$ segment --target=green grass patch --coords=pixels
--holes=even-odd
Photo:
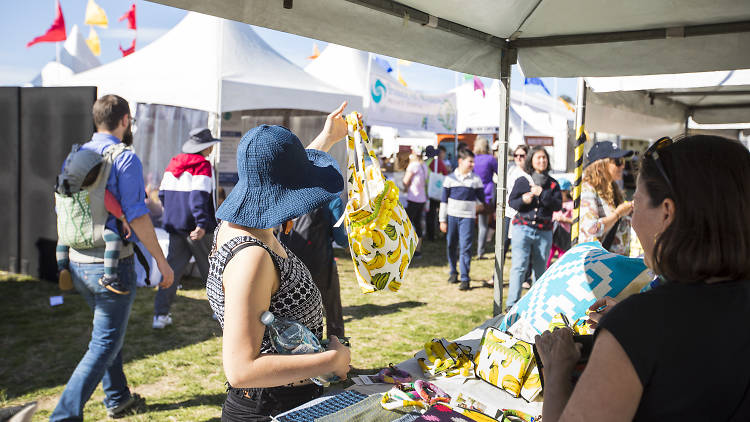
[[[346,333],[351,339],[353,373],[372,373],[387,365],[408,359],[433,337],[457,338],[492,316],[493,289],[482,285],[482,281],[491,277],[494,260],[471,260],[471,290],[462,293],[455,285],[447,284],[448,271],[444,241],[425,243],[422,258],[412,263],[400,292],[362,295],[355,280],[349,251],[336,249]],[[155,290],[146,288],[138,290],[129,323],[123,355],[125,370],[131,389],[147,399],[144,413],[123,419],[133,421],[186,420],[193,421],[218,421],[225,395],[223,370],[221,363],[221,333],[208,304],[201,280],[186,278],[171,311],[175,324],[163,330],[152,330],[151,325]],[[64,292],[64,305],[49,307],[49,297],[61,294],[55,284],[5,273],[0,276],[0,407],[7,407],[31,401],[39,401],[39,410],[33,420],[47,420],[69,376],[84,353],[90,337],[92,314],[81,295]],[[86,420],[107,419],[100,386],[86,405]],[[508,258],[504,278],[508,276]]]

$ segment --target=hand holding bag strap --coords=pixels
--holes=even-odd
[[[376,198],[370,190],[370,180],[380,181],[384,180],[379,161],[376,155],[370,148],[370,143],[362,120],[355,111],[348,115],[346,119],[347,120],[349,136],[355,147],[357,158],[351,158],[351,155],[356,153],[351,150],[350,155],[351,162],[358,161],[359,167],[355,172],[355,180],[358,185],[362,187],[362,192],[366,195],[366,199],[361,197],[361,205],[368,203]],[[365,163],[365,154],[370,157],[371,164],[368,169],[371,173],[371,177],[367,176],[368,167]]]

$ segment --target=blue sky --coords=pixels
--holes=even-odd
[[[33,79],[47,62],[55,59],[56,43],[39,43],[27,49],[26,43],[47,30],[55,17],[55,0],[2,0],[0,4],[0,25],[3,29],[3,36],[0,42],[0,85],[19,85]],[[186,11],[141,0],[136,0],[137,18],[137,48],[142,48],[162,35],[179,22],[186,15]],[[101,40],[102,53],[99,58],[104,64],[122,57],[117,45],[127,48],[132,40],[134,31],[128,30],[126,23],[116,21],[133,3],[129,0],[96,0],[108,15],[109,25],[108,29],[96,28]],[[456,82],[463,83],[463,77],[451,71],[417,63],[401,68],[401,73],[410,88],[431,92],[444,92],[454,87]],[[256,27],[256,32],[281,54],[297,65],[303,67],[310,62],[307,58],[312,52],[314,42],[322,51],[328,43],[277,31]],[[74,24],[78,25],[85,37],[89,28],[83,24],[87,0],[60,0],[68,34]],[[576,81],[570,78],[565,79],[559,78],[557,82],[557,95],[567,95],[575,99]],[[522,77],[515,65],[512,76],[512,89],[522,89]],[[545,84],[552,92],[555,78],[544,78]],[[544,93],[540,87],[529,85],[526,91]],[[396,66],[396,58],[387,58],[392,66]],[[490,83],[489,79],[483,78],[486,85]]]

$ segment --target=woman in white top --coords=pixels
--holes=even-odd
[[[412,224],[419,239],[415,252],[414,257],[418,258],[421,257],[422,238],[423,237],[421,221],[427,199],[426,188],[426,180],[428,171],[421,157],[421,151],[416,151],[413,149],[409,157],[409,165],[407,166],[403,180],[403,183],[407,191],[407,203],[406,212]]]
[[[600,241],[605,248],[614,253],[628,256],[630,247],[630,215],[632,211],[632,202],[625,201],[621,190],[616,182],[622,180],[625,157],[632,155],[633,151],[623,150],[610,142],[596,142],[587,155],[588,165],[584,170],[581,190],[579,243],[594,241]]]

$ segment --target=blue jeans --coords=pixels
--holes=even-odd
[[[128,295],[120,295],[106,289],[98,284],[98,280],[105,273],[103,264],[86,264],[71,262],[70,269],[75,287],[93,311],[93,327],[88,349],[71,376],[54,411],[50,417],[50,421],[83,421],[83,407],[101,381],[105,395],[104,404],[107,408],[115,407],[129,399],[131,395],[123,369],[122,356],[122,349],[129,317],[136,293],[136,281],[133,256],[119,260],[118,271],[120,282],[130,290]]]
[[[473,243],[474,219],[449,216],[447,218],[447,256],[450,267],[450,274],[454,275],[458,274],[456,264],[459,259],[460,252],[460,268],[461,272],[460,281],[470,282],[469,276],[471,253]]]
[[[508,297],[506,303],[506,309],[514,305],[519,299],[521,291],[521,285],[524,279],[530,258],[534,275],[534,279],[538,280],[546,269],[546,262],[552,242],[552,230],[540,230],[529,226],[517,224],[512,224],[512,230],[511,246],[512,252],[512,261],[511,265]]]

